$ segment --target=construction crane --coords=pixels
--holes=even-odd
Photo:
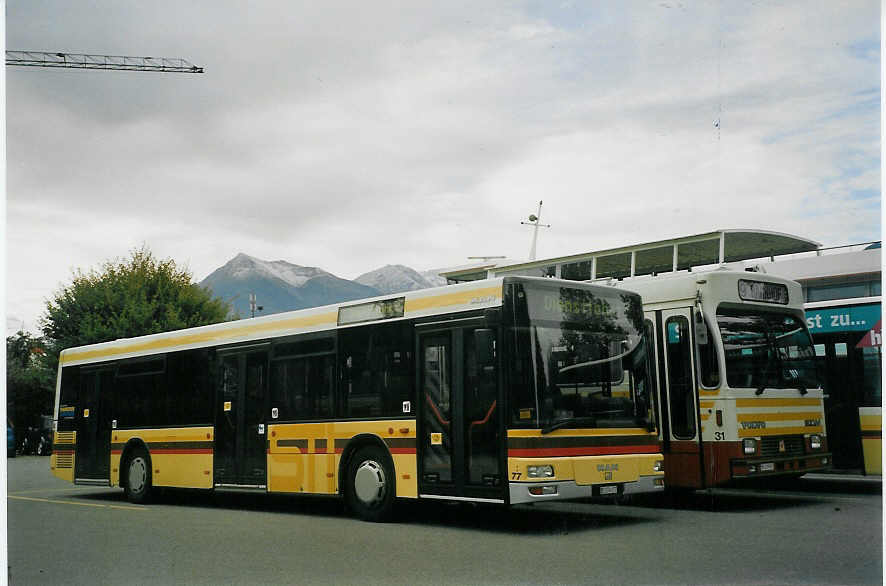
[[[71,53],[6,50],[6,65],[35,67],[118,70],[178,73],[204,73],[204,68],[193,65],[185,59],[177,58],[163,58],[83,54]]]

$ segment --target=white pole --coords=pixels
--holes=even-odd
[[[534,224],[534,229],[529,259],[534,261],[536,258],[536,252],[537,238],[540,219],[542,203],[544,203],[540,201]]]
[[[550,227],[550,225],[540,225],[540,215],[543,202],[539,200],[539,205],[537,214],[529,215],[529,222],[520,222],[524,225],[532,225],[534,228],[532,242],[530,251],[529,260],[534,261],[536,258],[536,250],[538,231],[539,226]]]

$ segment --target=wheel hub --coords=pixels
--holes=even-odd
[[[384,472],[381,466],[376,462],[369,460],[362,463],[357,469],[354,480],[354,487],[357,498],[364,503],[368,505],[372,505],[383,500],[386,492],[386,480]]]
[[[129,489],[133,492],[138,493],[143,489],[146,481],[146,466],[144,460],[140,458],[136,458],[130,463],[129,470]]]

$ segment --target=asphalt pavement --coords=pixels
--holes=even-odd
[[[882,484],[870,478],[809,477],[785,487],[759,486],[697,492],[673,502],[663,498],[634,499],[626,503],[556,502],[510,509],[421,502],[400,502],[393,523],[371,524],[350,517],[338,499],[286,496],[168,491],[150,505],[130,505],[118,489],[74,486],[50,476],[47,458],[21,457],[8,461],[8,498],[9,575],[12,584],[632,584],[882,584]]]

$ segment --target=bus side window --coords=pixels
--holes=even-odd
[[[711,330],[700,312],[695,312],[695,321],[697,349],[700,381],[703,387],[710,388],[714,388],[718,387],[720,383],[719,370],[716,348]]]
[[[272,418],[282,420],[299,420],[332,417],[332,406],[334,382],[334,354],[275,359],[271,364],[271,396]]]
[[[164,354],[146,359],[138,359],[122,361],[118,363],[114,379],[115,400],[114,405],[114,418],[120,427],[165,426],[170,424],[170,419],[167,390],[166,358]]]
[[[211,422],[213,417],[212,408],[212,396],[213,392],[209,351],[205,349],[198,349],[170,353],[167,357],[167,386],[170,409],[170,425],[180,425],[198,422]]]
[[[385,324],[375,324],[343,330],[339,335],[340,342],[339,365],[341,377],[339,408],[341,417],[391,417],[403,415],[402,411],[404,402],[413,402],[413,347],[412,328],[407,321]]]

